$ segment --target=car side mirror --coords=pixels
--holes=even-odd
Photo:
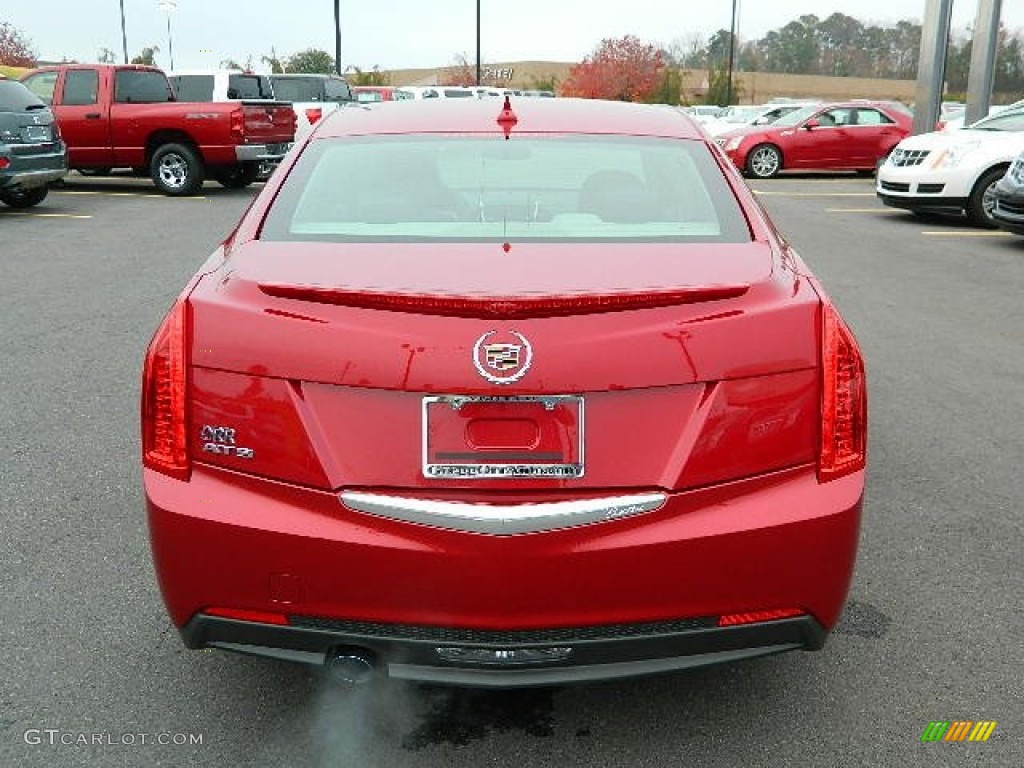
[[[805,123],[803,127],[807,130],[809,130],[820,127],[820,122],[816,119],[812,118]]]

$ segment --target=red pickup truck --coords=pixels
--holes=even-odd
[[[103,173],[119,167],[129,167],[141,174],[148,174],[160,191],[173,196],[195,194],[209,175],[228,188],[241,188],[256,180],[261,163],[279,161],[293,142],[296,122],[290,103],[268,101],[209,103],[178,102],[163,71],[151,67],[132,65],[70,65],[45,67],[31,71],[20,80],[52,108],[68,147],[69,167],[89,173]]]

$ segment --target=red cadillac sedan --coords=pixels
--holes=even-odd
[[[913,115],[907,108],[897,102],[852,101],[809,105],[788,114],[768,125],[737,129],[717,136],[715,140],[737,167],[749,177],[770,178],[785,170],[850,170],[867,173],[873,172],[899,142],[910,134]]]
[[[173,305],[149,346],[143,371],[142,456],[146,506],[157,578],[170,615],[189,649],[214,648],[327,666],[348,682],[379,675],[460,686],[535,686],[657,673],[822,645],[843,608],[854,565],[865,477],[866,401],[864,364],[855,339],[806,265],[778,234],[727,159],[686,115],[660,107],[569,99],[514,99],[503,108],[492,101],[383,103],[331,113],[289,157]]]

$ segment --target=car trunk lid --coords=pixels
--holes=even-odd
[[[569,252],[564,244],[423,244],[348,244],[341,260],[336,245],[248,242],[193,293],[193,449],[211,463],[315,486],[517,492],[554,487],[581,492],[612,488],[681,488],[813,460],[818,400],[816,324],[819,298],[799,276],[780,269],[766,243],[698,245],[649,244],[626,260],[621,244],[585,244]],[[206,427],[232,429],[233,445],[207,440]],[[505,466],[555,466],[554,470],[505,470]]]

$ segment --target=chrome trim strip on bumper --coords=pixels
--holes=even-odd
[[[495,535],[510,535],[546,531],[625,518],[655,510],[665,503],[667,495],[660,492],[644,493],[611,497],[531,504],[478,504],[391,496],[368,493],[346,491],[339,494],[339,499],[344,506],[351,510],[407,522],[454,530]]]
[[[236,146],[235,151],[237,162],[274,161],[280,161],[292,146],[292,143],[282,143],[278,144],[244,145]]]

